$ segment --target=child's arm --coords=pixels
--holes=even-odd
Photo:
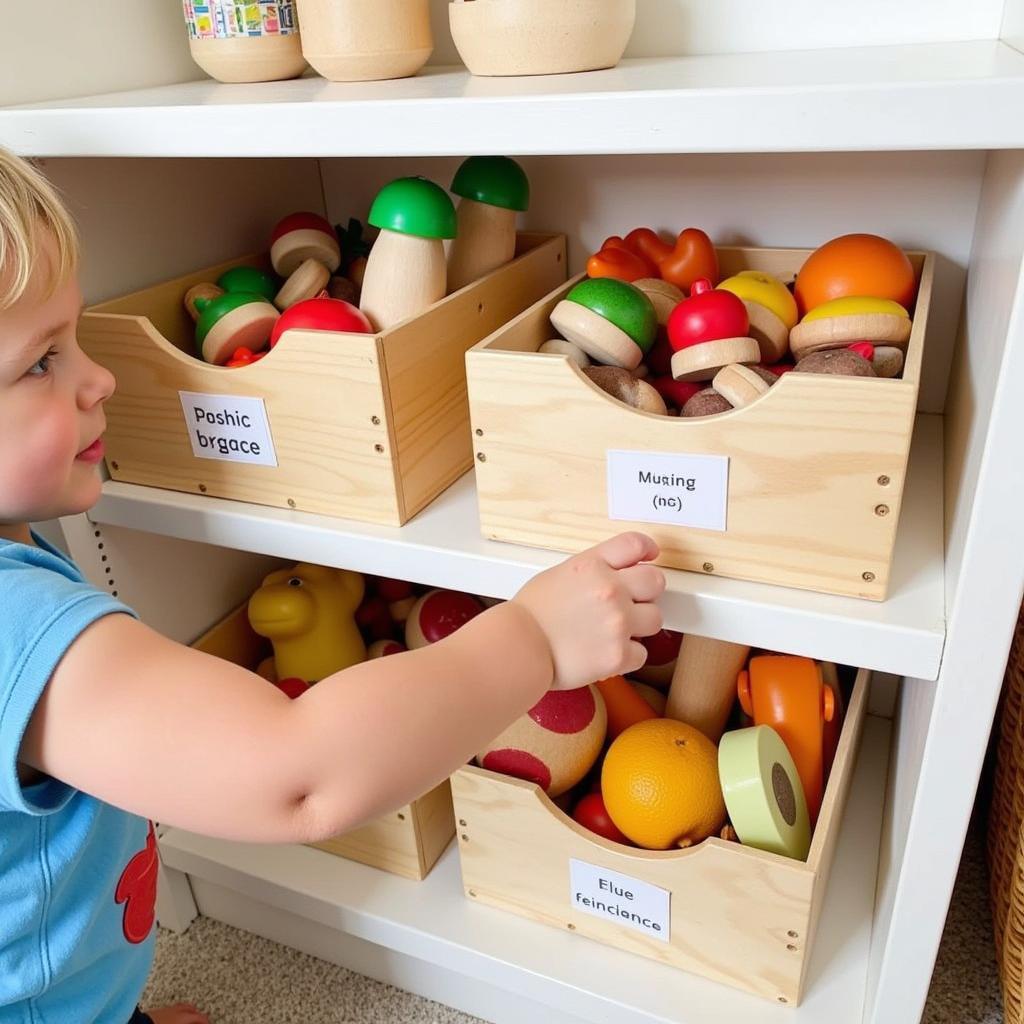
[[[664,589],[664,575],[652,566],[635,564],[656,556],[654,543],[640,534],[623,534],[534,578],[515,598],[476,617],[443,642],[410,653],[373,660],[328,677],[294,701],[251,672],[167,640],[126,615],[111,615],[89,627],[65,654],[39,702],[22,744],[21,761],[116,805],[154,819],[218,836],[267,842],[311,840],[342,832],[420,795],[467,761],[553,685],[567,689],[641,666],[646,652],[631,637],[651,635],[661,627],[661,613],[653,603]]]

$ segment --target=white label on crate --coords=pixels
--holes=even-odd
[[[272,466],[278,465],[263,398],[210,394],[178,391],[194,455],[199,458]]]
[[[729,457],[722,456],[618,450],[608,450],[607,455],[608,514],[610,519],[657,523],[719,531],[726,531]]]
[[[573,908],[584,913],[621,924],[661,941],[670,942],[670,892],[626,875],[570,857],[570,901]]]

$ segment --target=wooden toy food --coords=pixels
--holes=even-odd
[[[259,295],[241,292],[226,292],[212,299],[196,298],[194,304],[200,315],[196,325],[196,343],[199,354],[207,362],[220,365],[226,362],[239,347],[258,352],[266,347],[279,314],[275,307]]]
[[[185,2],[184,11],[191,56],[197,65],[216,80],[227,83],[252,83],[295,78],[307,67],[302,52],[295,0],[239,4],[231,0],[209,0],[205,4]]]
[[[551,797],[558,797],[580,782],[594,765],[605,741],[607,720],[604,702],[596,687],[589,686],[567,691],[549,691],[537,704],[494,739],[475,759],[481,767],[536,783]]]
[[[641,255],[631,250],[620,236],[612,236],[604,242],[599,250],[588,259],[586,268],[589,278],[612,278],[632,283],[639,279],[648,278],[656,272],[657,266]]]
[[[682,409],[690,399],[702,390],[700,383],[685,381],[678,381],[670,376],[650,377],[648,382],[662,397],[666,403],[670,403],[678,409]]]
[[[378,595],[371,595],[366,597],[355,612],[355,622],[366,639],[370,641],[374,641],[391,638],[395,630],[395,624],[390,614],[387,602]]]
[[[417,315],[444,297],[447,289],[447,269],[443,240],[455,238],[457,230],[456,212],[448,195],[437,185],[419,176],[394,180],[379,192],[371,208],[368,222],[381,230],[370,253],[361,290],[360,307],[378,330],[384,330],[396,323]]]
[[[539,348],[538,352],[566,355],[581,368],[590,366],[590,358],[580,347],[569,341],[559,338],[555,338],[544,342]]]
[[[445,638],[484,610],[482,605],[476,598],[464,593],[446,590],[434,589],[420,597],[409,613],[405,629],[406,646],[410,649],[417,649]]]
[[[648,704],[654,712],[656,717],[665,717],[667,698],[666,693],[648,684],[634,680],[629,681],[633,688]]]
[[[658,633],[648,637],[639,638],[639,642],[647,649],[648,655],[647,660],[642,668],[632,674],[635,678],[666,690],[670,685],[679,653],[682,640],[682,633],[661,628]]]
[[[672,251],[663,257],[658,264],[660,276],[683,290],[690,290],[696,281],[706,278],[711,286],[719,280],[719,268],[717,254],[713,244],[705,232],[696,228],[687,228],[680,232]]]
[[[273,645],[278,678],[294,676],[313,683],[328,675],[363,661],[366,656],[366,647],[354,621],[354,614],[364,596],[364,580],[360,574],[345,570],[302,563],[290,568],[270,573],[250,599],[248,607],[249,622],[255,632],[270,639]]]
[[[676,286],[670,282],[657,278],[649,277],[635,280],[631,282],[648,297],[654,307],[659,326],[666,326],[670,315],[676,306],[685,299],[684,293]]]
[[[845,707],[836,666],[830,662],[819,662],[823,683],[832,691],[834,708],[832,718],[825,721],[823,733],[823,766],[824,780],[826,784],[838,747],[845,715]]]
[[[625,282],[609,278],[582,280],[557,304],[550,317],[551,322],[559,332],[598,362],[629,369],[635,368],[653,344],[657,329],[656,315],[650,301],[640,290]]]
[[[327,287],[328,295],[333,298],[340,299],[358,305],[359,290],[355,282],[348,278],[336,275],[331,277]]]
[[[682,640],[670,688],[666,710],[667,717],[688,723],[715,743],[721,737],[736,699],[736,680],[747,659],[750,650],[748,646],[702,637],[687,633]]]
[[[673,253],[674,245],[663,240],[658,233],[649,228],[643,227],[630,231],[624,238],[625,245],[631,250],[643,256],[656,267],[667,257]]]
[[[572,816],[575,821],[592,832],[608,840],[626,845],[633,845],[629,840],[615,825],[609,816],[600,792],[587,793],[576,805]]]
[[[638,410],[663,415],[667,415],[667,408],[663,399],[657,390],[643,380],[637,378],[628,370],[612,366],[590,366],[583,368],[584,375],[605,392],[617,400]]]
[[[407,651],[407,648],[399,642],[392,639],[381,639],[370,644],[367,649],[367,660],[371,660],[375,658],[389,656]]]
[[[607,715],[607,723],[608,737],[613,739],[626,729],[638,722],[657,717],[651,706],[633,687],[623,676],[617,675],[600,681],[595,684],[604,699]]]
[[[281,680],[274,680],[274,685],[292,699],[296,699],[308,690],[309,684],[303,679],[296,677],[289,677]]]
[[[872,358],[872,366],[877,376],[885,378],[898,378],[902,372],[905,360],[904,352],[898,348],[886,345],[874,346]]]
[[[763,655],[752,658],[747,670],[739,672],[737,686],[741,706],[757,725],[769,725],[776,730],[791,753],[802,783],[812,826],[817,819],[823,792],[823,725],[834,716],[834,696],[832,690],[824,685],[820,667],[811,659],[793,656]]]
[[[282,277],[288,278],[299,265],[307,259],[314,258],[325,264],[332,273],[339,267],[341,260],[340,246],[334,229],[325,218],[311,212],[299,212],[283,218],[275,227],[271,236],[270,258],[275,272]]]
[[[259,295],[272,302],[278,290],[278,283],[273,276],[260,268],[248,266],[236,266],[226,271],[217,278],[216,284],[224,292],[245,292]]]
[[[283,311],[300,302],[313,298],[325,290],[331,279],[331,273],[325,264],[313,257],[302,262],[292,273],[272,298],[276,307]]]
[[[193,320],[197,322],[201,314],[195,303],[198,298],[207,303],[223,294],[225,290],[212,283],[204,282],[193,286],[186,291],[183,301],[186,309]]]
[[[733,406],[721,395],[710,386],[701,390],[687,401],[681,409],[681,417],[694,418],[715,415],[732,410]]]
[[[706,736],[683,722],[656,718],[637,723],[619,735],[608,749],[601,771],[601,790],[608,813],[617,827],[638,846],[654,850],[688,847],[718,833],[724,823],[726,812],[718,775],[716,746]]]
[[[692,381],[711,380],[720,369],[732,363],[756,363],[760,357],[758,342],[748,335],[749,321],[744,303],[731,292],[713,289],[709,279],[701,278],[692,283],[691,296],[672,311],[667,327],[669,340],[675,353],[672,358],[672,374],[677,380]]]
[[[329,331],[343,333],[373,333],[372,325],[360,309],[345,301],[324,296],[320,296],[295,304],[279,316],[269,337],[270,346],[274,347],[287,331],[293,329]]]
[[[871,361],[851,348],[823,350],[811,353],[800,360],[793,369],[797,372],[869,377],[877,376]]]
[[[908,314],[900,304],[888,299],[858,296],[849,296],[828,301],[817,306],[806,314],[790,333],[790,346],[796,359],[819,350],[838,348],[857,341],[877,342],[896,347],[905,347],[909,339],[912,325]]]
[[[902,250],[886,239],[872,234],[854,233],[832,239],[811,254],[796,275],[794,294],[801,316],[828,301],[849,296],[863,296],[890,299],[909,310],[913,304],[917,285],[912,265]]]
[[[457,232],[448,253],[447,290],[453,292],[510,261],[515,256],[517,212],[527,211],[529,203],[529,182],[520,165],[508,157],[473,156],[464,161],[453,179],[450,192],[461,197],[457,209]]]
[[[243,347],[239,347],[223,365],[228,368],[235,368],[249,365],[263,358],[268,353],[265,351],[255,352]]]
[[[766,371],[757,372],[758,367],[749,367],[739,364],[730,364],[719,371],[712,380],[712,387],[735,408],[744,407],[767,393],[774,377]]]
[[[762,363],[777,363],[789,350],[789,334],[799,319],[796,302],[791,292],[779,279],[764,271],[744,270],[718,284],[717,288],[732,292],[743,301],[748,313],[750,335],[755,338],[760,348]]]
[[[718,754],[719,775],[729,817],[740,841],[745,845],[803,861],[810,849],[811,829],[807,806],[799,776],[789,751],[777,732],[769,726],[762,725],[726,733],[722,738]]]

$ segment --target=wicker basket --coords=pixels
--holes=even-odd
[[[991,898],[996,950],[1004,1004],[1005,1024],[1024,1024],[1024,1006],[1022,1002],[1022,983],[1024,979],[1024,795],[1024,645],[1024,607],[1022,607],[1008,661],[1000,717],[1000,728],[988,828],[988,853]]]

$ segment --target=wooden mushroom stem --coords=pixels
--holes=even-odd
[[[422,238],[382,229],[368,259],[360,299],[360,307],[377,330],[384,330],[424,311],[446,295],[447,269],[442,240],[433,238]]]
[[[462,197],[457,208],[457,236],[452,242],[448,258],[448,272],[447,287],[450,294],[510,261],[515,256],[516,236],[516,211],[482,203]]]
[[[683,638],[666,705],[666,716],[689,724],[717,743],[721,737],[736,699],[738,674],[746,663],[750,647],[688,634]]]

